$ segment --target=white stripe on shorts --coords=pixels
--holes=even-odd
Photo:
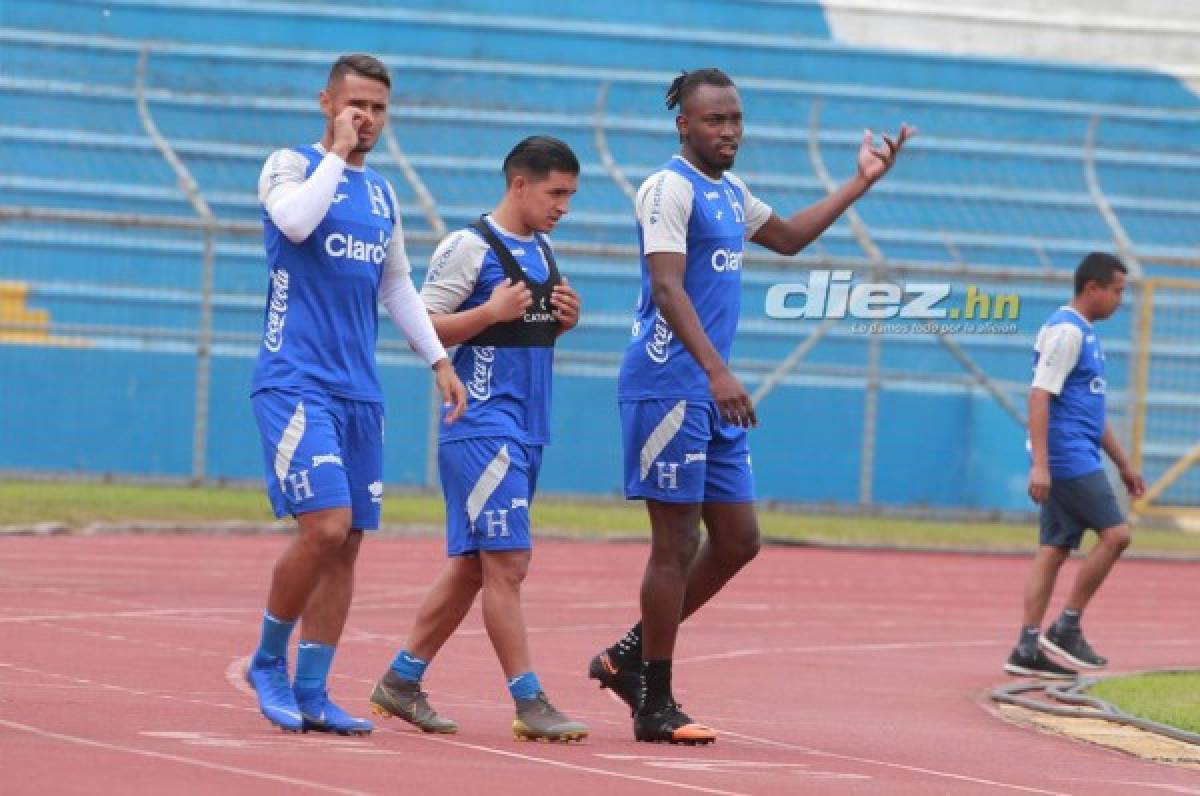
[[[666,415],[650,435],[643,446],[640,456],[640,480],[645,480],[654,462],[681,429],[685,417],[687,402],[681,399]]]
[[[487,466],[468,496],[466,507],[469,519],[473,526],[477,520],[488,500],[505,478],[510,465],[510,456],[506,445],[503,445],[493,459]]]
[[[293,457],[305,431],[306,423],[306,415],[304,405],[302,401],[298,404],[277,446],[274,464],[275,473],[282,487],[289,470]]]

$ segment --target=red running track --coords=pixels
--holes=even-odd
[[[1006,723],[993,713],[985,694],[1007,678],[999,670],[1016,633],[1026,559],[770,548],[684,629],[677,657],[676,694],[694,716],[719,728],[720,741],[707,749],[633,743],[624,708],[584,677],[587,660],[633,621],[644,545],[547,542],[538,546],[525,597],[537,670],[555,703],[593,728],[586,743],[567,746],[514,742],[510,736],[511,704],[476,611],[434,663],[426,682],[437,707],[461,723],[458,736],[428,737],[394,720],[364,739],[286,735],[266,725],[237,675],[255,640],[269,570],[284,541],[281,537],[111,536],[1,539],[0,553],[0,791],[6,794],[370,793],[503,794],[861,794],[1028,793],[1059,794],[1200,793],[1196,772],[1152,763]],[[1121,670],[1200,664],[1197,564],[1127,561],[1120,564],[1086,618],[1090,636]],[[368,539],[361,558],[359,588],[331,685],[344,706],[365,713],[367,693],[404,637],[417,602],[443,560],[438,539]]]

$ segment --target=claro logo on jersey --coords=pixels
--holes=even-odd
[[[471,396],[479,401],[485,401],[490,398],[492,369],[495,358],[495,346],[475,346],[474,349],[472,377],[466,386]]]
[[[355,238],[352,234],[332,233],[325,238],[324,248],[327,255],[334,258],[353,260],[359,262],[377,265],[381,265],[386,258],[390,238],[380,229],[379,236],[380,240],[376,243],[365,241]]]
[[[669,345],[673,337],[673,333],[669,325],[659,312],[656,311],[652,336],[645,346],[647,354],[651,360],[659,364],[665,364],[669,357]]]
[[[742,265],[743,252],[724,249],[717,249],[712,253],[711,263],[713,270],[719,272],[740,270]]]
[[[266,326],[264,336],[264,346],[273,353],[277,352],[281,349],[283,342],[283,335],[288,305],[289,275],[285,269],[279,268],[271,270],[271,292],[267,310]]]

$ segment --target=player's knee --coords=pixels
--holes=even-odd
[[[747,564],[757,556],[761,548],[761,538],[756,526],[752,526],[744,532],[736,534],[724,534],[711,536],[710,541],[713,551],[725,567],[737,570]]]
[[[1102,541],[1113,549],[1116,554],[1121,554],[1131,545],[1131,534],[1128,525],[1122,525],[1105,530],[1102,535]]]
[[[689,568],[698,551],[701,539],[700,532],[694,528],[678,529],[672,532],[655,533],[651,550],[651,561],[658,566],[669,566],[684,571]]]
[[[508,589],[515,589],[519,587],[527,575],[530,558],[528,551],[499,553],[484,553],[487,559],[483,567],[482,579],[485,585]]]
[[[734,544],[732,552],[733,559],[740,567],[752,561],[757,556],[761,549],[761,538],[756,529],[753,534],[749,534],[737,540]]]
[[[348,520],[335,514],[319,518],[314,518],[301,524],[301,531],[304,541],[320,555],[341,560],[347,553],[347,541],[351,533]],[[350,563],[354,560],[356,549],[350,553]]]
[[[477,591],[483,587],[483,573],[480,559],[475,557],[457,559],[454,563],[453,575],[457,586],[465,590],[472,590]]]

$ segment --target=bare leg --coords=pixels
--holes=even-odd
[[[1117,560],[1128,547],[1132,538],[1127,525],[1123,524],[1098,532],[1099,539],[1086,558],[1076,578],[1066,607],[1082,613]]]
[[[1059,570],[1070,554],[1070,549],[1043,545],[1038,548],[1026,582],[1024,594],[1024,614],[1023,619],[1025,627],[1041,627]]]
[[[758,554],[761,544],[754,503],[704,503],[701,514],[708,533],[689,569],[685,594],[682,607],[682,618],[686,619],[718,593],[724,585]]]
[[[304,640],[336,646],[344,628],[353,597],[355,564],[363,535],[362,530],[350,530],[342,546],[334,552],[310,597],[302,615],[301,636]]]
[[[483,583],[482,566],[480,558],[472,556],[457,556],[452,558],[426,594],[417,612],[413,627],[404,647],[416,657],[426,662],[430,662],[461,623],[470,609]]]
[[[298,532],[276,562],[266,608],[271,615],[283,621],[295,621],[305,609],[323,574],[343,550],[350,532],[351,512],[349,508],[335,508],[300,515],[297,519],[299,528]]]
[[[527,572],[532,552],[525,550],[518,551],[480,552],[483,581],[483,615],[485,627],[506,677],[510,679],[532,670],[521,601],[520,589]]]
[[[675,504],[646,500],[652,528],[652,545],[641,588],[642,632],[642,656],[644,660],[668,660],[672,658],[679,624],[682,620],[685,593],[689,582],[689,572],[696,557],[699,541],[700,504]]]

